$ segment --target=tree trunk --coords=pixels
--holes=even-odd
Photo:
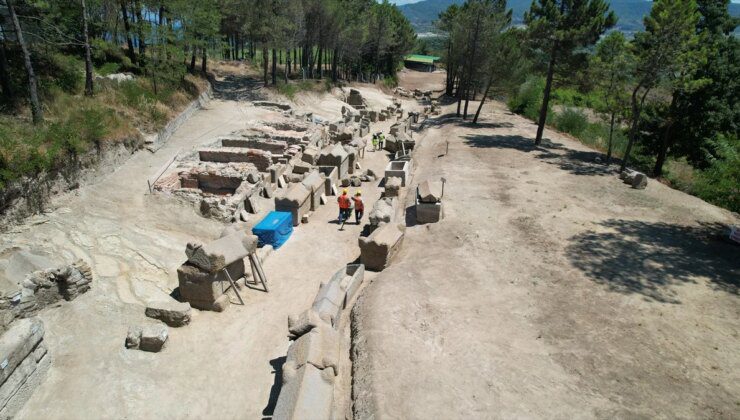
[[[284,80],[286,84],[289,82],[288,78],[291,66],[290,61],[290,50],[286,50],[286,57],[284,75]]]
[[[269,50],[264,45],[262,48],[263,71],[263,76],[264,84],[266,87],[269,83],[268,75],[269,57]]]
[[[94,88],[93,83],[93,69],[91,57],[91,52],[88,28],[87,9],[85,0],[81,0],[83,24],[85,48],[85,71],[86,75],[85,90],[85,96],[92,96]]]
[[[202,47],[202,52],[201,71],[205,77],[206,73],[207,75],[207,47],[203,46],[205,47]]]
[[[195,70],[196,60],[196,55],[197,49],[194,45],[192,48],[192,52],[189,69],[192,74]]]
[[[492,84],[493,78],[493,72],[492,72],[487,83],[485,91],[482,97],[473,120],[473,124],[477,124],[481,111]]]
[[[538,126],[535,141],[535,145],[540,145],[542,141],[547,115],[551,89],[558,46],[554,45],[551,55],[551,58],[549,62],[545,88],[543,94],[543,99],[539,115]]]
[[[8,102],[12,99],[13,93],[12,87],[10,79],[9,65],[7,61],[5,43],[5,38],[0,39],[0,86],[3,91],[3,95]],[[0,33],[2,32],[0,28]]]
[[[126,3],[126,0],[121,0],[120,4],[124,26],[124,29],[126,33],[127,46],[128,46],[127,54],[133,65],[137,63],[134,47],[133,41],[131,37],[131,31]]]
[[[609,134],[608,143],[608,148],[606,158],[606,164],[609,165],[611,160],[613,143],[613,133],[616,113],[612,112],[611,114]]]
[[[338,81],[338,47],[335,47],[333,51],[332,58],[332,82],[337,83]]]
[[[27,72],[32,115],[33,122],[36,124],[43,122],[43,111],[38,97],[37,82],[31,59],[31,55],[23,36],[23,32],[13,6],[11,0],[6,0],[6,3],[9,13],[16,35],[17,40],[21,47],[24,58],[24,64]]]
[[[271,70],[272,76],[272,85],[277,85],[276,80],[277,60],[277,51],[273,47],[272,52],[272,72]]]
[[[317,78],[321,80],[323,73],[322,65],[323,53],[323,47],[319,46],[318,52],[318,56],[316,61],[316,68]]]
[[[630,152],[636,138],[639,124],[639,120],[642,108],[642,104],[650,89],[646,89],[639,104],[638,102],[637,95],[642,85],[638,84],[633,91],[631,98],[632,108],[632,120],[627,144],[620,168],[620,172],[625,170],[629,160]]]
[[[144,30],[143,26],[144,24],[141,13],[141,8],[139,0],[135,0],[134,2],[136,21],[137,19],[137,32],[139,39],[139,53],[143,61],[145,59],[146,51],[146,42],[144,39]]]
[[[666,126],[658,152],[653,172],[653,174],[656,178],[662,176],[662,172],[667,156],[671,141],[670,142],[671,131],[673,127],[673,115],[675,115],[675,108],[677,101],[677,95],[673,93],[668,115],[666,122]]]

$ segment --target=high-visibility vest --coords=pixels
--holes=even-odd
[[[343,194],[338,198],[339,208],[342,209],[348,209],[352,206],[351,205],[349,197],[345,194]]]
[[[360,212],[364,211],[364,204],[361,198],[359,197],[353,197],[352,200],[354,201],[355,205],[355,210]]]

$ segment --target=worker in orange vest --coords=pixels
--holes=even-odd
[[[364,213],[364,203],[363,203],[360,190],[357,190],[354,197],[352,199],[354,203],[355,210],[356,224],[359,225]]]
[[[350,199],[348,195],[348,190],[343,188],[342,194],[337,199],[339,207],[339,221],[340,225],[343,221],[346,221],[350,217],[352,204]]]

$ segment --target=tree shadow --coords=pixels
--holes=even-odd
[[[528,153],[534,151],[539,151],[546,152],[548,151],[535,145],[532,139],[517,135],[468,135],[464,137],[464,143],[472,147],[480,148],[512,149]]]
[[[227,75],[221,79],[211,79],[214,91],[214,95],[217,99],[235,101],[248,101],[263,100],[267,98],[260,92],[262,86],[262,82],[248,76],[234,75]]]
[[[493,122],[482,122],[474,123],[471,121],[467,121],[460,124],[462,126],[473,129],[490,129],[507,128],[511,128],[515,125],[507,122],[499,122],[501,123]]]
[[[564,154],[553,153],[548,151],[536,156],[547,163],[557,166],[561,169],[576,175],[598,176],[609,175],[613,175],[617,173],[615,168],[604,163],[605,157],[602,153],[591,151],[583,151],[568,149],[564,149],[566,150]]]
[[[286,361],[286,357],[282,356],[271,360],[269,362],[273,369],[273,372],[275,376],[273,384],[271,388],[266,407],[262,410],[263,419],[268,419],[272,418],[277,401],[282,385],[282,370],[283,366]]]
[[[740,262],[738,246],[722,240],[727,227],[717,223],[704,223],[697,226],[688,226],[657,222],[612,219],[599,223],[607,232],[587,231],[571,238],[572,244],[566,248],[566,253],[572,264],[583,272],[592,280],[618,293],[643,295],[647,300],[676,304],[680,303],[673,287],[687,283],[695,283],[698,278],[707,278],[714,289],[737,295],[740,287]]]
[[[605,164],[605,157],[602,153],[594,151],[585,151],[570,149],[559,143],[554,142],[545,138],[540,146],[535,145],[533,139],[516,135],[469,135],[464,137],[464,142],[471,147],[482,148],[515,149],[526,153],[539,152],[535,157],[545,162],[556,166],[575,175],[598,176],[617,174],[615,168]],[[615,158],[612,163],[620,163]]]

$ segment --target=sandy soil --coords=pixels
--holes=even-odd
[[[217,237],[224,225],[198,216],[189,204],[147,194],[147,181],[177,153],[186,153],[218,136],[243,128],[251,121],[275,118],[276,114],[243,101],[261,96],[258,83],[244,80],[222,69],[219,97],[182,126],[162,149],[154,154],[140,151],[109,177],[54,200],[53,212],[39,217],[0,238],[0,258],[21,249],[66,260],[83,258],[91,263],[95,276],[92,290],[74,301],[47,308],[39,314],[46,326],[46,340],[53,363],[45,382],[36,390],[18,418],[258,418],[271,415],[279,389],[280,370],[287,350],[287,316],[308,309],[321,282],[360,255],[356,240],[364,226],[346,225],[344,231],[338,231],[336,205],[326,205],[312,215],[309,224],[298,226],[289,242],[271,255],[264,265],[271,293],[242,288],[246,306],[232,305],[225,313],[195,312],[191,326],[171,330],[167,347],[157,355],[123,348],[128,326],[156,322],[144,317],[144,306],[149,300],[165,297],[177,286],[176,269],[184,260],[185,244],[194,240],[204,241]],[[381,173],[388,159],[384,153],[367,152],[361,165]],[[361,186],[368,210],[380,194],[376,183]],[[339,390],[349,396],[349,380],[347,368]],[[326,97],[323,104],[337,104],[336,98]],[[349,354],[348,341],[344,353]]]
[[[594,162],[598,154],[552,131],[546,131],[551,147],[533,147],[535,124],[507,112],[500,103],[485,106],[481,124],[472,127],[447,114],[428,122],[415,158],[416,172],[412,183],[446,176],[445,198],[446,217],[441,223],[421,226],[414,224],[413,208],[408,208],[406,238],[397,263],[377,276],[365,290],[354,310],[356,358],[354,376],[355,418],[736,418],[740,401],[740,301],[737,294],[740,276],[740,248],[720,239],[727,224],[739,222],[737,216],[653,181],[645,191],[634,190],[617,179],[615,170]]]

